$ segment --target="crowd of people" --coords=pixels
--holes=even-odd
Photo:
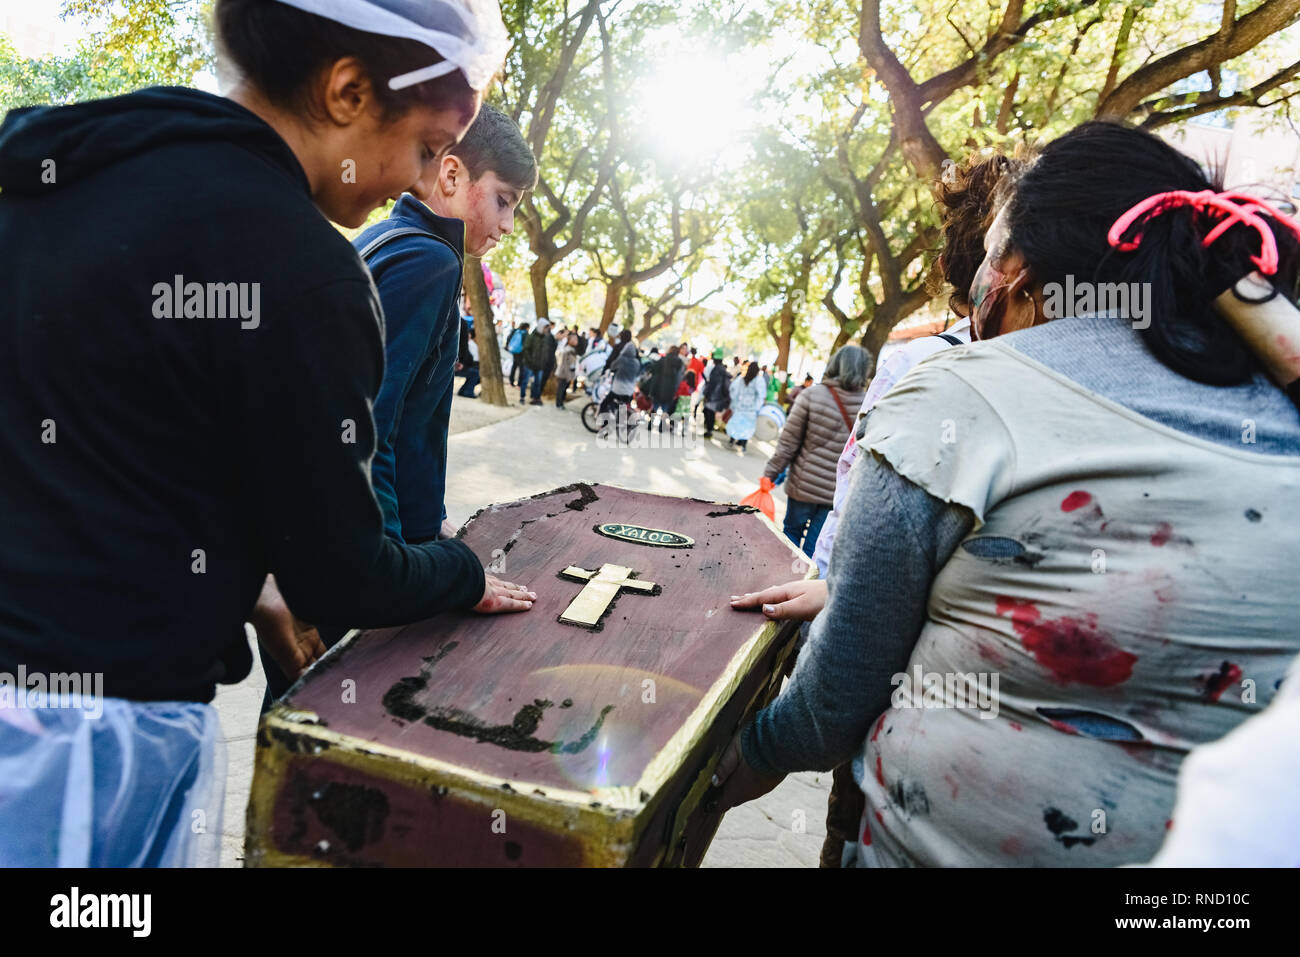
[[[1249,335],[1264,310],[1295,323],[1300,225],[1260,200],[1227,191],[1170,144],[1139,130],[1094,121],[1019,159],[984,152],[948,167],[937,184],[953,327],[874,364],[858,345],[839,350],[818,382],[683,344],[643,359],[630,331],[555,330],[545,318],[509,332],[510,382],[535,406],[552,376],[560,406],[576,381],[608,376],[610,409],[645,396],[662,425],[698,414],[744,454],[764,406],[790,404],[766,477],[787,482],[786,533],[823,571],[820,581],[760,582],[733,607],[811,623],[787,686],[730,744],[714,777],[721,807],[758,798],[795,770],[834,770],[823,864],[1101,866],[1144,862],[1296,864],[1298,753],[1293,723],[1299,683],[1300,539],[1287,517],[1300,489],[1300,417],[1293,338]],[[161,865],[202,862],[192,811],[222,806],[214,688],[243,680],[254,664],[243,624],[254,625],[272,699],[348,629],[403,625],[451,610],[527,613],[537,593],[489,574],[446,520],[447,439],[455,373],[477,362],[460,298],[465,255],[484,255],[513,227],[515,207],[538,182],[538,165],[514,121],[480,101],[510,42],[494,0],[215,0],[216,34],[240,80],[227,96],[169,87],[70,106],[11,110],[0,129],[0,494],[0,672],[101,675],[102,722],[39,696],[0,711],[0,864]],[[1146,289],[1147,314],[1055,307],[1055,289],[1077,281]],[[354,228],[394,196],[392,213],[348,242],[331,222]],[[1215,768],[1265,765],[1288,773],[1216,779]]]

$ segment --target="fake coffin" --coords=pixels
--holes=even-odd
[[[492,572],[525,585],[539,596],[530,612],[498,617],[453,612],[407,627],[353,633],[317,663],[260,723],[245,853],[248,865],[595,865],[695,865],[703,855],[720,821],[709,777],[738,726],[775,695],[790,664],[797,629],[729,608],[729,596],[815,572],[772,524],[753,510],[600,486],[579,485],[483,510],[468,523],[462,537]]]

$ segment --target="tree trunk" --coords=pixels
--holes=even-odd
[[[869,354],[870,364],[869,375],[875,375],[881,350],[888,339],[890,333],[901,317],[898,309],[880,305],[876,310],[867,324],[860,341]]]
[[[606,292],[599,329],[600,334],[604,336],[612,324],[617,314],[627,283],[616,280],[606,285]],[[627,327],[631,329],[633,323],[629,322]]]
[[[792,336],[794,329],[794,307],[792,301],[787,300],[783,306],[776,322],[776,333],[774,337],[777,347],[777,357],[773,367],[775,370],[788,371],[788,366]]]
[[[549,300],[546,283],[547,276],[555,261],[539,255],[530,266],[530,280],[534,302],[534,312],[536,318],[549,318]]]
[[[509,404],[506,397],[499,346],[495,327],[493,311],[483,274],[481,259],[467,255],[465,259],[464,284],[474,319],[474,337],[479,353],[479,368],[481,389],[480,400],[493,405],[504,406]]]

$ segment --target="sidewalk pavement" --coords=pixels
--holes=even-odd
[[[458,525],[487,504],[513,500],[579,481],[618,485],[663,494],[734,502],[754,491],[773,446],[761,430],[745,455],[728,448],[724,432],[707,441],[697,438],[691,448],[671,447],[666,430],[664,448],[601,448],[578,416],[587,399],[580,394],[560,410],[552,404],[501,409],[458,398],[454,403],[448,467],[450,479],[446,499],[449,518]],[[825,832],[825,812],[831,777],[829,772],[792,775],[768,796],[728,812],[702,866],[816,866]],[[242,866],[244,817],[251,780],[255,732],[264,689],[262,671],[256,663],[252,674],[241,684],[219,688],[215,703],[226,735],[228,770],[222,834],[222,866]],[[774,490],[778,520],[784,509],[784,495]],[[756,589],[776,582],[754,582]]]

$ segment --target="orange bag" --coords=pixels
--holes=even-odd
[[[771,520],[775,522],[775,511],[774,502],[770,493],[775,484],[769,479],[763,476],[760,480],[759,489],[742,499],[740,504],[758,509]]]

